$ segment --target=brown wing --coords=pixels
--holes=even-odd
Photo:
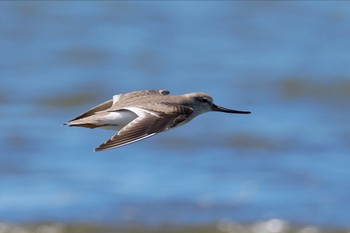
[[[143,91],[137,91],[128,93],[120,94],[120,98],[119,98],[118,102],[123,103],[122,106],[127,106],[129,103],[144,97],[146,96],[155,95],[165,95],[169,94],[169,91],[165,90],[147,90]],[[111,99],[88,110],[88,111],[81,114],[68,122],[71,122],[80,119],[88,117],[94,115],[96,112],[105,110],[110,108],[115,104],[117,109],[119,108],[116,103],[113,103],[113,99]]]
[[[111,107],[113,103],[113,99],[109,100],[92,108],[86,112],[85,112],[81,114],[75,118],[67,122],[71,122],[80,119],[88,117],[99,111],[102,111],[107,109]]]
[[[112,108],[109,110],[115,110],[133,105],[150,97],[160,96],[164,96],[169,94],[170,92],[166,90],[145,90],[141,91],[136,91],[113,96],[113,100],[114,102]]]
[[[178,125],[186,120],[193,112],[191,108],[187,107],[181,107],[182,110],[180,115],[178,112],[171,114],[165,114],[157,116],[146,112],[143,116],[137,118],[131,122],[122,129],[120,131],[105,142],[95,149],[96,152],[105,150],[126,145],[152,136],[160,132],[168,130]]]
[[[134,99],[132,98],[139,99],[141,97],[149,96],[153,96],[156,95],[161,96],[168,95],[170,92],[166,90],[144,90],[140,91],[137,91],[126,93],[121,94],[120,99],[118,100],[123,101],[127,99]]]

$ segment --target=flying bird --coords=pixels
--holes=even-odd
[[[96,106],[65,123],[65,125],[92,128],[99,128],[117,131],[117,133],[96,148],[96,152],[114,148],[130,144],[147,138],[159,133],[182,125],[188,122],[200,114],[213,111],[220,112],[242,114],[249,114],[252,112],[228,109],[214,104],[212,97],[204,93],[195,93],[173,96],[168,95],[170,92],[166,90],[145,90],[115,95],[111,99]]]

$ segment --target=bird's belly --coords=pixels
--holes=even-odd
[[[107,130],[119,131],[125,126],[113,125],[102,125],[104,126],[100,126],[99,128]]]
[[[114,130],[118,131],[133,120],[137,118],[138,116],[134,113],[130,111],[124,110],[126,111],[122,110],[121,111],[111,112],[107,114],[101,119],[100,124],[102,124],[101,128],[110,130]]]

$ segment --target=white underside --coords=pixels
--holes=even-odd
[[[99,128],[107,130],[119,131],[125,126],[112,125],[108,125],[106,126],[102,126]]]
[[[134,113],[135,112],[127,111],[118,111],[114,112],[111,112],[104,116],[103,118],[99,119],[98,124],[103,125],[108,125],[100,127],[103,129],[119,131],[121,129],[139,116]]]
[[[122,110],[108,113],[108,114],[100,118],[95,122],[92,123],[104,126],[99,127],[103,129],[110,130],[118,131],[120,130],[125,126],[138,117],[144,118],[147,114],[151,115],[158,116],[157,113],[147,110],[142,109],[135,107],[127,107],[126,110]],[[113,97],[117,100],[118,96]]]
[[[137,115],[141,117],[145,117],[148,114],[155,116],[157,116],[159,115],[155,112],[149,110],[143,109],[136,107],[126,107],[128,108],[124,108],[126,109],[133,112]]]

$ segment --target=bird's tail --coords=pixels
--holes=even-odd
[[[84,127],[93,129],[94,128],[101,127],[101,125],[99,125],[92,123],[87,122],[83,122],[79,120],[75,120],[77,121],[69,121],[64,123],[64,125],[67,125],[71,127],[71,126],[80,127]]]

